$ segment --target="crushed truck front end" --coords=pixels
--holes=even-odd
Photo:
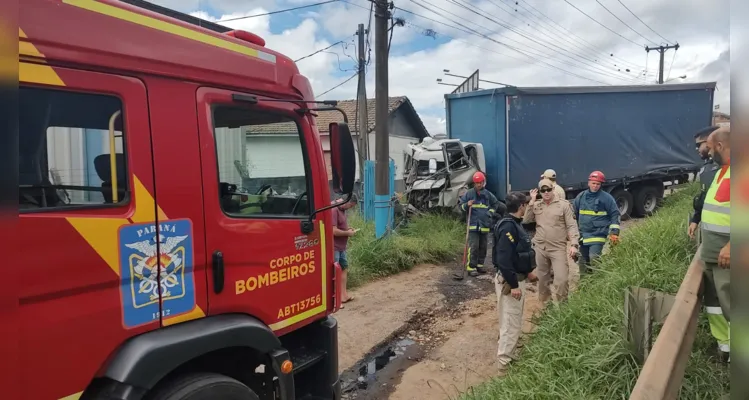
[[[458,200],[472,185],[472,177],[475,172],[485,170],[483,148],[482,144],[462,142],[458,140],[426,138],[420,143],[410,145],[404,150],[405,164],[404,180],[406,185],[406,192],[409,205],[421,211],[445,209],[459,213]]]

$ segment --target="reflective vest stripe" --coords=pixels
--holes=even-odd
[[[590,210],[581,210],[580,209],[579,214],[583,215],[600,216],[606,216],[608,212],[604,211],[600,211],[598,212]]]
[[[713,212],[724,214],[729,214],[730,216],[730,206],[725,206],[717,204],[706,204],[703,206],[703,210],[707,210]]]
[[[723,175],[719,173],[716,174],[710,187],[706,195],[701,215],[702,230],[723,234],[730,234],[730,200],[723,202],[719,202],[715,197],[723,179],[730,179],[730,165]]]
[[[730,234],[730,225],[728,226],[721,225],[709,223],[705,223],[703,218],[702,222],[702,226],[704,230],[719,233],[726,234]]]
[[[590,238],[584,238],[583,240],[583,244],[594,243],[604,243],[606,242],[606,238],[592,237]]]

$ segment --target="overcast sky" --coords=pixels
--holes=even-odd
[[[390,96],[408,95],[431,134],[445,132],[444,94],[453,88],[436,84],[437,77],[448,83],[459,83],[462,79],[443,75],[443,68],[464,77],[479,68],[480,78],[518,86],[617,85],[656,83],[658,68],[658,52],[645,52],[644,47],[679,42],[681,49],[666,51],[664,74],[669,83],[716,81],[718,86],[715,102],[724,113],[730,110],[729,0],[395,0],[394,16],[406,20],[405,26],[395,28],[390,53]],[[353,75],[356,67],[355,32],[359,23],[370,24],[370,3],[366,0],[338,0],[331,3],[289,12],[221,23],[229,27],[250,31],[264,37],[268,47],[296,59],[340,41],[345,42],[298,62],[301,72],[309,78],[318,96]],[[323,0],[154,0],[155,3],[213,21],[265,13],[318,2]],[[356,78],[324,95],[318,99],[353,99],[356,94]],[[367,71],[367,95],[374,98],[374,53]],[[483,82],[482,89],[498,86]],[[369,40],[374,48],[373,34]]]

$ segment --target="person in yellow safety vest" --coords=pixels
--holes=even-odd
[[[715,125],[704,128],[695,134],[695,145],[700,156],[705,162],[698,175],[701,186],[701,191],[693,200],[694,212],[689,225],[688,234],[691,239],[697,239],[699,245],[702,241],[700,235],[695,235],[701,222],[703,204],[708,191],[720,166],[714,163],[710,157],[707,142],[708,136],[720,127]],[[728,323],[723,314],[713,279],[713,274],[703,270],[704,289],[702,301],[710,327],[711,332],[716,341],[718,357],[722,362],[726,362],[730,354],[729,332]],[[696,257],[700,256],[701,248],[698,248]]]
[[[701,213],[701,227],[702,243],[700,256],[705,265],[705,273],[708,278],[708,282],[714,285],[722,313],[728,324],[728,341],[730,345],[730,235],[731,229],[730,206],[730,127],[721,127],[709,135],[707,142],[709,153],[714,162],[720,166],[706,195]],[[729,353],[728,362],[730,362],[730,348],[728,344],[723,350]]]
[[[476,276],[487,272],[484,266],[487,250],[487,243],[497,208],[502,206],[496,197],[489,190],[485,189],[485,185],[486,181],[485,176],[482,172],[478,171],[473,176],[474,187],[466,192],[459,200],[461,210],[466,211],[471,207],[471,211],[468,229],[469,233],[468,241],[469,245],[468,261],[466,266],[469,276]]]
[[[590,273],[589,264],[601,255],[607,239],[613,244],[617,244],[619,239],[620,225],[620,213],[616,202],[612,195],[602,189],[602,185],[605,181],[605,175],[600,171],[594,171],[589,175],[588,184],[589,189],[580,193],[573,201],[573,214],[578,222],[580,234],[580,252],[581,256],[578,261],[581,274]]]

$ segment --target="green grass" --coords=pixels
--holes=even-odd
[[[444,262],[453,258],[461,251],[465,237],[465,225],[460,219],[434,214],[429,214],[412,218],[407,225],[401,227],[391,234],[379,240],[375,239],[374,223],[364,221],[356,208],[348,212],[349,225],[361,229],[359,233],[350,239],[347,252],[349,260],[348,288],[354,288],[376,278],[392,275],[410,269],[417,264]]]
[[[537,322],[538,327],[523,350],[518,361],[511,366],[506,376],[485,383],[464,396],[468,399],[627,399],[636,382],[640,368],[622,335],[624,294],[626,287],[635,286],[676,294],[695,250],[686,235],[687,221],[696,187],[692,186],[667,198],[663,207],[653,216],[644,220],[622,234],[621,243],[610,251],[598,266],[599,270],[581,282],[578,289],[563,306],[548,308]],[[716,364],[708,353],[713,341],[703,314],[683,383],[680,399],[717,399],[729,391],[729,376],[726,368]]]

